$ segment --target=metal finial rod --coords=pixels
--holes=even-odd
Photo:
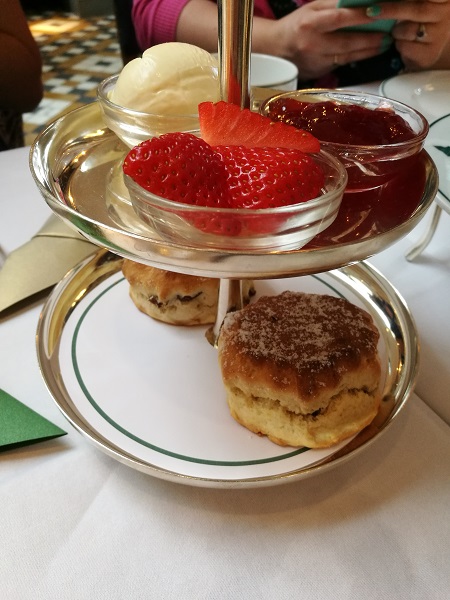
[[[221,94],[222,99],[240,106],[242,108],[250,108],[250,91],[249,72],[251,45],[251,40],[254,0],[218,0],[219,21],[218,22],[219,38],[218,54],[219,58]]]
[[[219,43],[218,47],[219,59],[221,95],[222,99],[244,108],[250,108],[250,93],[249,72],[251,45],[251,36],[253,16],[253,0],[218,0],[218,7],[219,19],[218,23],[219,35]],[[243,307],[242,281],[221,279],[219,291],[218,308],[215,323],[207,332],[206,337],[213,346],[217,346],[220,329],[227,313]]]

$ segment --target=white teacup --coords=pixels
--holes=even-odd
[[[296,65],[290,61],[286,59],[270,55],[258,53],[251,53],[250,62],[250,70],[249,74],[251,87],[264,88],[271,88],[282,91],[292,91],[297,90],[298,69]],[[212,54],[217,57],[217,53]]]
[[[252,87],[271,88],[287,91],[292,91],[297,89],[298,68],[295,64],[286,59],[270,55],[256,53],[252,53],[250,64],[250,82]]]

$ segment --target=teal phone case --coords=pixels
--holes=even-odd
[[[377,19],[370,23],[351,27],[345,28],[346,31],[368,31],[389,33],[392,29],[396,21],[392,19]],[[377,0],[338,0],[337,7],[353,8],[368,7],[372,5],[377,4]]]

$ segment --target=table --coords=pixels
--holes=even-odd
[[[423,222],[407,237],[371,260],[397,288],[412,309],[422,341],[422,361],[416,392],[400,415],[380,438],[345,464],[305,480],[273,487],[243,490],[220,490],[191,487],[159,480],[126,467],[98,451],[69,426],[50,397],[39,372],[34,342],[40,304],[0,323],[0,387],[67,431],[68,435],[55,440],[0,454],[0,536],[3,544],[0,565],[1,597],[8,600],[47,599],[211,599],[215,598],[340,599],[447,599],[450,587],[448,560],[450,548],[450,338],[448,334],[450,286],[450,220],[444,219],[425,253],[412,264],[403,257],[427,223]],[[0,153],[1,194],[0,199],[0,242],[7,252],[29,240],[50,213],[29,175],[27,148]]]

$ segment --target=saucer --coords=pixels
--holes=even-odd
[[[434,71],[425,71],[414,73],[407,73],[398,75],[382,82],[379,89],[380,94],[391,99],[397,100],[414,108],[423,114],[428,120],[432,121],[444,115],[448,112],[450,104],[450,70],[438,70]]]

